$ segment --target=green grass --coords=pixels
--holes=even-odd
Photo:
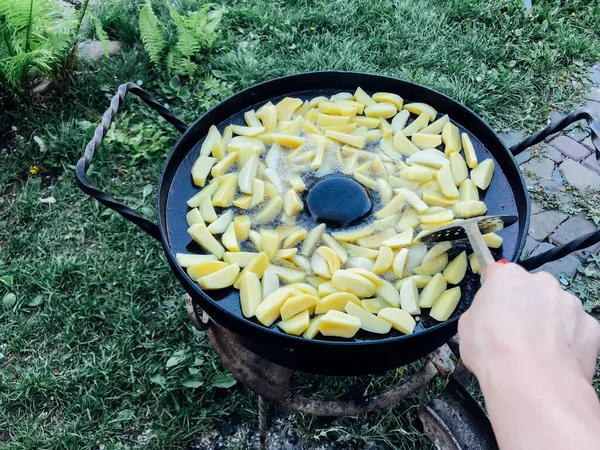
[[[140,44],[135,18],[139,0],[114,0],[95,11],[112,36],[124,40],[126,49],[115,57],[79,66],[73,85],[63,93],[53,93],[28,106],[9,104],[0,118],[0,298],[0,353],[0,448],[9,450],[81,448],[185,448],[205,437],[226,442],[229,448],[247,448],[257,425],[255,396],[232,382],[202,335],[193,331],[183,308],[182,290],[171,275],[158,243],[80,192],[74,182],[74,165],[119,83],[138,80],[187,123],[225,97],[250,84],[276,76],[309,70],[338,69],[389,74],[425,84],[451,95],[477,111],[498,128],[536,129],[546,123],[550,108],[569,110],[585,95],[585,68],[600,59],[600,9],[595,3],[579,0],[550,14],[560,2],[544,2],[529,20],[511,3],[478,0],[374,1],[228,1],[220,46],[208,56],[209,64],[199,66],[198,75],[175,88],[154,72]],[[129,97],[112,134],[97,156],[91,174],[94,181],[145,216],[154,217],[154,187],[167,152],[177,138],[177,132]],[[278,411],[277,431],[294,430],[310,449],[336,441],[337,448],[433,448],[419,431],[415,415],[417,400],[415,395],[401,405],[364,416],[332,420]],[[393,372],[380,377],[336,378],[299,377],[296,390],[328,399],[349,393],[377,392],[402,378]],[[574,285],[582,297],[591,298],[599,292],[595,274],[585,274]],[[243,431],[226,437],[222,425],[231,421]],[[195,0],[175,2],[181,11],[194,9]],[[596,213],[581,198],[573,207]],[[40,204],[40,198],[54,197],[55,204]],[[428,391],[431,396],[441,389],[439,381]],[[41,167],[37,175],[27,172],[32,165]],[[44,145],[37,145],[32,137],[38,136]]]

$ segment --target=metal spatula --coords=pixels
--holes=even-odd
[[[517,222],[518,216],[499,215],[497,216],[483,216],[452,223],[420,236],[418,240],[422,242],[429,242],[452,241],[468,238],[471,246],[480,264],[482,274],[484,274],[487,266],[495,261],[490,251],[483,238],[482,234],[498,231]]]

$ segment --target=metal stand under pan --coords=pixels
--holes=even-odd
[[[267,449],[268,401],[273,402],[296,411],[322,416],[349,416],[361,414],[398,404],[411,394],[419,391],[421,402],[417,416],[422,423],[424,432],[440,450],[494,450],[498,448],[489,420],[479,405],[465,389],[471,375],[460,362],[454,363],[451,347],[456,347],[457,341],[443,346],[427,356],[427,360],[422,369],[398,385],[378,394],[345,399],[327,400],[314,399],[294,393],[290,387],[295,371],[266,360],[245,348],[237,335],[213,322],[206,313],[193,306],[191,298],[186,294],[186,306],[193,324],[199,331],[206,331],[212,346],[226,367],[241,384],[258,394],[260,449]],[[446,379],[446,385],[442,393],[428,402],[426,398],[427,386],[437,375]]]

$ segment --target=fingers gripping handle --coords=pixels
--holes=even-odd
[[[80,188],[86,193],[104,205],[114,210],[125,218],[138,226],[144,231],[156,239],[160,241],[160,233],[157,225],[135,213],[132,209],[120,203],[110,195],[95,187],[87,177],[87,172],[95,154],[99,148],[128,92],[132,93],[139,97],[150,107],[156,111],[166,120],[182,133],[187,130],[187,125],[175,117],[169,110],[158,103],[154,97],[133,83],[129,82],[121,85],[111,101],[110,106],[103,115],[101,124],[96,127],[93,139],[87,144],[84,154],[77,164],[76,169],[76,180]]]

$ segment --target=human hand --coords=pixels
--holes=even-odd
[[[600,349],[600,326],[596,320],[584,312],[580,300],[563,290],[555,278],[547,273],[531,274],[516,264],[496,264],[489,265],[484,284],[476,295],[471,306],[461,317],[458,326],[461,356],[466,366],[480,379],[487,376],[501,364],[528,361],[541,367],[551,367],[558,364],[566,365],[565,370],[574,371],[590,382],[593,377],[598,353]]]

